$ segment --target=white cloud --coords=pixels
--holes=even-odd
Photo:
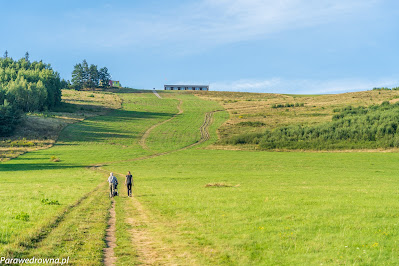
[[[353,15],[360,14],[366,10],[370,10],[378,2],[374,0],[326,0],[322,1],[288,0],[277,1],[273,0],[204,0],[200,2],[195,2],[178,6],[171,6],[162,10],[156,7],[138,11],[133,8],[122,10],[103,8],[80,10],[68,15],[71,19],[70,25],[62,25],[64,30],[59,34],[77,43],[95,43],[100,46],[107,47],[120,47],[133,45],[154,46],[162,46],[166,44],[172,44],[183,50],[195,50],[222,44],[248,40],[267,38],[271,34],[287,30],[313,26],[333,22],[339,21],[345,18],[353,19]]]
[[[324,81],[320,80],[287,80],[279,78],[274,78],[266,80],[259,80],[245,79],[227,82],[212,82],[210,85],[211,90],[222,91],[258,92],[279,93],[311,94],[319,94],[340,93],[354,91],[370,90],[375,87],[395,87],[399,85],[399,80],[393,79],[370,80],[356,79],[350,79],[328,80]]]

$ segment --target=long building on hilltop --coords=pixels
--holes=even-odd
[[[164,85],[164,90],[188,90],[209,91],[209,85]]]

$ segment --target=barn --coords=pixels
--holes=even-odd
[[[164,85],[164,90],[187,90],[204,91],[209,91],[209,85]]]

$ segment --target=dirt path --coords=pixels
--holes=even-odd
[[[157,97],[161,99],[163,98],[154,90],[153,91],[153,92],[156,96]]]
[[[176,116],[181,114],[183,113],[183,109],[181,108],[182,102],[183,101],[179,99],[179,103],[177,107],[178,109],[178,113],[174,115],[170,118],[166,120],[156,124],[147,129],[146,131],[142,137],[139,142],[140,146],[144,149],[149,150],[149,149],[146,144],[146,140],[150,134],[152,130],[161,125],[170,121],[176,117]]]
[[[100,166],[107,165],[116,163],[125,162],[138,161],[152,158],[169,154],[179,151],[185,150],[201,144],[206,141],[209,140],[210,136],[208,129],[211,124],[213,120],[213,113],[217,112],[219,111],[213,111],[205,114],[205,117],[204,122],[200,128],[201,135],[200,139],[196,142],[187,146],[175,150],[163,152],[141,157],[131,159],[108,162],[107,162],[97,165],[97,167],[102,167]],[[167,121],[163,121],[162,123],[163,123]]]
[[[137,250],[141,262],[145,265],[173,265],[174,257],[181,256],[188,256],[188,254],[176,254],[172,251],[164,248],[156,248],[155,240],[151,236],[144,228],[151,223],[141,203],[134,197],[132,199],[132,203],[138,214],[139,219],[128,218],[127,221],[132,227],[130,230],[132,241]],[[176,150],[154,154],[147,156],[126,160],[117,161],[119,162],[125,162],[143,160],[169,154],[178,151],[184,150],[198,145],[210,139],[210,135],[208,130],[213,121],[213,113],[218,112],[219,111],[213,111],[205,114],[204,121],[200,128],[201,137],[197,142]],[[113,202],[110,212],[111,215],[107,232],[106,242],[108,247],[104,251],[104,261],[105,265],[114,265],[116,259],[113,250],[116,246],[115,227],[115,203]],[[180,100],[178,107],[179,112],[171,118],[155,125],[148,129],[140,140],[140,144],[144,148],[148,149],[145,144],[146,139],[152,130],[158,126],[167,122],[183,112],[181,108],[182,101]],[[109,172],[101,167],[106,164],[108,165],[116,162],[108,162],[103,164],[93,165],[90,169],[98,171]],[[123,176],[120,172],[115,174]]]
[[[104,251],[104,265],[108,266],[115,265],[116,259],[115,255],[114,254],[114,249],[116,246],[116,235],[115,237],[116,231],[116,217],[115,206],[115,202],[116,201],[112,200],[112,204],[110,210],[110,218],[108,222],[108,227],[106,231],[106,237],[105,239],[107,246],[103,251]]]
[[[131,202],[138,213],[139,219],[127,218],[127,222],[131,225],[132,229],[129,230],[130,235],[131,233],[133,246],[136,247],[137,253],[140,259],[140,263],[144,265],[169,265],[172,263],[167,263],[165,262],[173,260],[173,252],[170,252],[164,249],[162,250],[156,248],[153,238],[149,234],[146,229],[150,224],[148,217],[141,204],[137,199],[133,197]]]

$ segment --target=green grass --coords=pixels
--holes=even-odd
[[[66,258],[70,258],[69,263],[76,265],[102,265],[103,248],[105,248],[104,238],[106,226],[108,219],[108,210],[110,206],[110,202],[104,191],[107,186],[104,184],[88,198],[83,200],[81,204],[74,208],[58,226],[50,232],[48,236],[26,254],[29,257]]]
[[[122,183],[119,190],[120,196],[115,198],[116,203],[115,206],[117,220],[116,221],[116,243],[117,247],[114,249],[115,255],[118,259],[117,260],[117,265],[134,265],[139,263],[138,258],[137,251],[133,245],[130,232],[131,226],[126,219],[133,216],[132,213],[132,206],[129,201],[129,199],[125,190],[125,188]]]
[[[106,173],[86,168],[93,164],[104,164],[104,169],[118,173],[132,171],[135,183],[133,200],[126,197],[123,179],[119,178],[121,196],[116,199],[117,266],[143,263],[138,246],[132,242],[128,231],[133,228],[126,219],[134,218],[148,237],[152,239],[154,250],[169,254],[170,258],[165,255],[165,263],[184,265],[292,265],[349,264],[362,265],[399,264],[398,227],[399,183],[397,165],[399,153],[288,153],[244,151],[210,150],[208,145],[216,141],[216,131],[229,115],[224,111],[216,112],[210,129],[211,140],[195,147],[154,158],[136,161],[132,160],[156,152],[178,149],[197,141],[205,113],[221,109],[218,104],[199,99],[189,94],[163,93],[164,99],[158,99],[151,93],[121,93],[123,109],[113,111],[105,116],[88,118],[84,122],[68,126],[62,133],[57,144],[51,149],[31,152],[0,165],[0,180],[2,187],[0,194],[0,255],[59,257],[71,256],[75,265],[101,265],[102,251],[110,204],[106,185],[92,191],[106,180]],[[144,150],[137,142],[149,127],[174,116],[177,112],[178,99],[182,100],[184,113],[154,129],[146,143],[153,151]],[[51,156],[59,158],[61,162],[51,162]],[[206,186],[217,183],[225,186]],[[45,203],[58,201],[60,205]],[[143,221],[143,211],[147,217],[147,221]],[[141,209],[133,203],[140,203]]]
[[[0,181],[2,185],[0,212],[0,254],[28,254],[33,242],[41,241],[62,224],[64,219],[69,220],[71,207],[84,195],[95,188],[102,181],[106,180],[105,175],[88,169],[85,167],[95,164],[108,162],[114,160],[124,160],[150,154],[138,145],[137,141],[148,127],[170,117],[177,111],[176,106],[177,100],[167,99],[160,101],[152,94],[130,94],[120,94],[124,101],[124,109],[113,111],[106,116],[93,117],[77,124],[69,125],[62,133],[56,145],[50,149],[31,152],[0,165]],[[85,253],[96,252],[97,256],[103,252],[93,251],[99,247],[87,246]],[[58,201],[59,205],[51,205],[43,203],[46,199],[54,202]],[[107,202],[99,201],[99,208],[108,206]],[[97,230],[99,225],[95,223],[88,230]],[[59,158],[61,162],[52,162],[53,157]],[[89,212],[88,208],[84,209],[83,214]],[[74,243],[81,241],[78,236]],[[21,220],[17,217],[29,217]],[[44,244],[42,252],[47,248]],[[68,218],[64,215],[66,209]],[[64,252],[69,252],[67,247]],[[58,217],[62,217],[61,221]]]
[[[131,167],[136,178],[135,196],[152,211],[152,216],[178,228],[164,234],[177,234],[171,237],[187,245],[187,250],[196,253],[199,260],[206,264],[236,264],[240,265],[257,264],[365,264],[399,263],[398,244],[399,230],[397,226],[399,199],[397,188],[399,184],[398,171],[395,165],[399,155],[390,153],[279,153],[232,151],[188,150],[157,158],[114,166],[118,171]],[[204,187],[209,183],[224,182],[235,186],[218,188]],[[154,233],[160,230],[152,227]]]
[[[203,100],[189,94],[172,94],[172,96],[182,100],[182,105],[183,113],[174,118],[169,122],[161,125],[157,127],[152,131],[147,140],[147,145],[151,150],[159,152],[176,150],[197,142],[201,137],[199,129],[203,123],[207,112],[222,110],[222,108],[218,103],[210,101]],[[166,100],[168,98],[164,98],[162,101]]]

